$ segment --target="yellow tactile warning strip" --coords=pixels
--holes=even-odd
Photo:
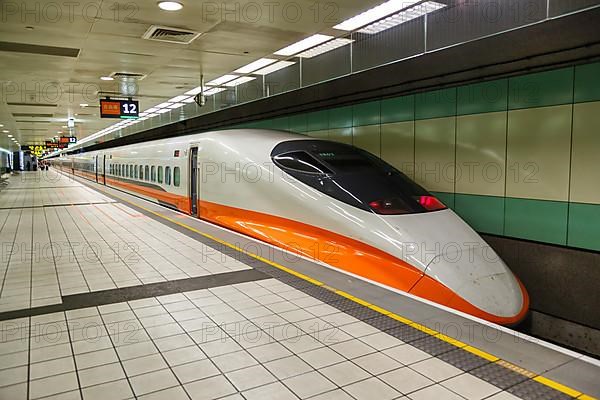
[[[118,199],[141,209],[156,216],[182,227],[209,239],[288,273],[296,277],[332,291],[339,295],[379,313],[404,323],[418,330],[435,337],[456,347],[462,349],[503,367],[532,379],[539,383],[572,397],[585,400],[597,400],[597,399],[555,381],[522,368],[489,353],[459,341],[432,329],[361,299],[343,291],[330,287],[319,281],[282,265],[247,251],[223,240],[194,228],[186,224],[135,203],[117,195],[110,194]]]

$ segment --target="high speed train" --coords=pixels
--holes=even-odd
[[[255,129],[240,129],[209,132],[71,155],[64,155],[51,159],[51,163],[64,171],[125,191],[321,262],[335,268],[384,286],[391,287],[498,324],[515,325],[527,315],[529,303],[527,291],[519,280],[478,234],[434,196],[396,169],[370,153],[349,145],[282,131]]]

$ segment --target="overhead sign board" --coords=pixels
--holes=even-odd
[[[100,110],[101,118],[109,118],[130,119],[134,119],[139,117],[139,105],[138,101],[132,100],[124,100],[104,99],[100,99]]]

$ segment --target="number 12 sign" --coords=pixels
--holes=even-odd
[[[101,118],[110,118],[131,119],[135,119],[139,117],[139,106],[138,101],[130,100],[120,100],[104,99],[100,99],[100,108]]]

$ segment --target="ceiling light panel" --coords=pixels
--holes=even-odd
[[[429,2],[422,3],[410,8],[395,14],[369,25],[359,30],[360,33],[375,34],[399,25],[445,7],[447,6],[444,4],[432,1],[427,1]]]
[[[312,48],[301,53],[296,56],[306,58],[311,58],[327,52],[328,52],[346,45],[352,43],[354,40],[343,38],[339,38],[330,41],[318,46]]]
[[[181,102],[186,99],[188,98],[188,96],[180,95],[181,96],[176,96],[168,100],[168,102],[173,103],[177,103]]]
[[[214,86],[218,86],[230,81],[238,77],[239,76],[235,75],[228,74],[223,76],[222,76],[211,81],[207,83],[207,85]]]
[[[254,72],[256,74],[263,75],[267,75],[273,72],[283,69],[292,65],[296,63],[295,62],[287,61],[281,61],[274,64],[272,64],[266,67]]]
[[[381,4],[364,12],[344,21],[339,24],[334,26],[334,29],[349,31],[351,31],[364,26],[408,7],[410,7],[419,2],[419,0],[389,0]]]
[[[168,102],[164,102],[154,106],[154,108],[162,108],[167,107],[172,104]]]
[[[290,45],[275,52],[274,54],[284,56],[290,56],[299,53],[312,47],[316,46],[325,42],[333,38],[333,36],[319,34],[315,34],[300,41]]]
[[[257,60],[242,67],[234,71],[236,73],[244,74],[251,73],[277,61],[276,59],[264,58],[260,58],[262,59]]]
[[[173,109],[181,107],[185,105],[185,103],[175,103],[168,106],[169,109]]]
[[[225,84],[225,86],[230,87],[234,87],[244,83],[246,83],[256,79],[255,77],[245,76],[236,79]]]
[[[215,87],[217,88],[212,88],[205,91],[204,94],[208,96],[213,95],[226,90],[227,89],[223,88]]]
[[[194,96],[198,94],[202,91],[202,87],[200,86],[197,87],[188,91],[184,93],[185,95]]]

